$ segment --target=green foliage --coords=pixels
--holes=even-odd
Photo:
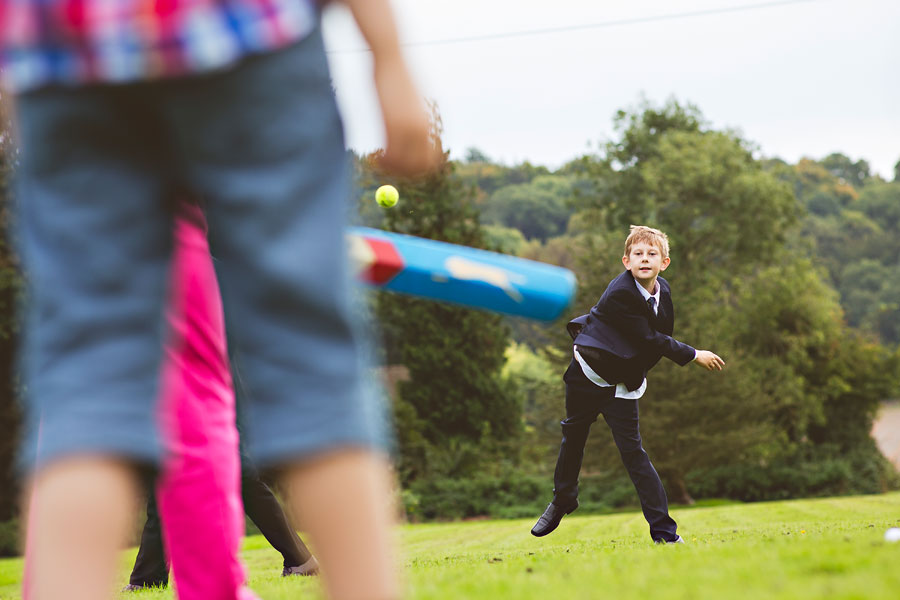
[[[696,497],[729,499],[746,502],[780,500],[791,498],[837,496],[880,493],[900,489],[900,476],[872,444],[844,452],[837,445],[829,444],[768,458],[746,454],[705,464],[717,465],[689,469],[684,478],[685,484]],[[519,471],[505,471],[499,474],[481,474],[460,478],[435,477],[419,479],[408,487],[403,499],[407,517],[415,521],[443,520],[481,517],[510,518],[538,517],[552,497],[552,477],[546,474],[530,474]],[[610,470],[580,476],[579,514],[600,513],[640,506],[633,485],[618,464],[609,462]],[[680,450],[693,454],[691,440],[684,440]],[[656,464],[658,455],[652,442],[648,446]]]
[[[900,183],[886,183],[879,177],[871,175],[866,161],[852,161],[842,154],[833,154],[819,162],[804,159],[794,166],[771,160],[766,165],[767,170],[781,180],[791,185],[799,202],[809,212],[802,224],[802,230],[792,244],[795,249],[811,248],[816,262],[826,267],[830,282],[840,291],[840,299],[850,325],[878,338],[883,343],[894,346],[900,343],[900,304],[897,300],[897,273],[900,267]]]
[[[481,161],[468,161],[456,165],[456,176],[466,183],[474,186],[487,196],[504,186],[528,183],[536,177],[551,174],[547,167],[532,165],[528,161],[512,167]]]
[[[16,453],[21,419],[16,399],[16,379],[14,375],[15,353],[17,337],[16,307],[22,285],[22,280],[15,255],[7,233],[10,227],[9,207],[11,202],[9,185],[12,168],[13,149],[7,132],[6,121],[0,117],[0,522],[12,518],[17,514],[18,487],[13,464]]]
[[[824,216],[839,214],[840,210],[851,207],[858,196],[858,191],[849,183],[841,179],[830,171],[823,165],[812,160],[803,158],[793,167],[784,163],[768,163],[767,168],[780,179],[792,185],[796,198],[814,214],[820,214]]]
[[[485,154],[479,149],[475,147],[471,147],[466,150],[464,162],[469,164],[474,163],[487,163],[491,162],[487,155]]]
[[[19,556],[21,552],[20,539],[20,525],[17,519],[13,519],[6,521],[0,521],[0,557],[6,557]]]
[[[841,327],[840,310],[834,294],[821,280],[810,262],[804,259],[789,260],[786,256],[783,261],[760,271],[752,280],[744,281],[737,291],[738,304],[729,321],[733,343],[747,354],[769,360],[769,368],[762,369],[766,378],[773,386],[765,391],[775,396],[776,405],[765,413],[786,436],[788,441],[796,442],[803,438],[811,424],[822,420],[823,399],[846,389],[846,383],[838,375],[843,357],[838,354],[840,346],[848,332]]]
[[[542,465],[551,464],[553,453],[559,442],[560,429],[559,424],[561,403],[564,396],[560,370],[556,362],[549,360],[545,354],[540,354],[530,349],[527,345],[513,342],[506,351],[506,363],[502,371],[503,384],[520,398],[522,410],[522,421],[524,430],[520,455],[525,464]]]
[[[384,363],[406,365],[410,379],[398,383],[394,409],[399,449],[399,472],[404,483],[426,475],[459,476],[470,473],[499,454],[504,444],[520,433],[520,409],[518,399],[503,386],[499,375],[508,341],[508,331],[499,315],[387,293],[377,293],[374,299],[374,311],[384,335]],[[485,247],[487,242],[478,220],[472,189],[453,175],[455,166],[445,156],[439,172],[420,179],[391,181],[402,195],[397,206],[383,212],[381,227],[393,231],[475,247]],[[374,188],[376,176],[370,156],[361,166],[361,185],[363,189]]]
[[[844,210],[841,214],[826,221],[814,221],[808,230],[824,263],[829,269],[832,279],[838,288],[850,324],[876,336],[885,343],[892,345],[900,344],[900,304],[898,300],[900,265],[900,184],[875,182],[863,188],[853,210]]]
[[[463,478],[433,478],[417,480],[409,486],[410,495],[406,497],[407,516],[414,520],[443,520],[489,516],[499,518],[526,518],[539,516],[552,497],[552,479],[544,475],[531,475],[513,471],[507,471],[499,475],[479,475]],[[579,514],[606,512],[619,508],[637,506],[637,498],[632,484],[625,474],[617,472],[613,475],[588,475],[580,478]]]
[[[770,462],[763,461],[731,463],[706,470],[695,470],[686,476],[687,483],[695,493],[703,497],[729,498],[744,501],[767,501],[803,497],[819,497],[866,493],[879,493],[900,488],[900,476],[872,444],[868,447],[858,448],[845,453],[835,446],[818,446],[814,453],[804,452],[781,456]]]
[[[863,186],[869,181],[872,176],[870,166],[867,161],[863,160],[853,161],[848,157],[839,153],[833,153],[820,161],[822,166],[841,181],[858,188]]]
[[[641,220],[646,222],[652,213],[649,201],[645,196],[642,172],[634,166],[659,156],[659,139],[672,132],[679,131],[690,133],[700,132],[702,124],[702,117],[696,107],[681,105],[672,99],[661,108],[652,107],[646,100],[636,109],[630,112],[619,110],[614,120],[615,129],[620,135],[620,139],[609,142],[606,148],[606,156],[599,161],[603,166],[592,170],[594,174],[609,180],[605,185],[597,185],[602,194],[597,198],[599,211],[607,230],[616,230]]]
[[[516,255],[522,248],[526,241],[522,232],[515,228],[496,225],[484,225],[483,230],[486,241],[486,246],[493,250],[507,254]]]
[[[674,131],[660,137],[657,154],[634,168],[640,171],[643,183],[641,193],[647,211],[642,216],[626,209],[618,219],[624,232],[628,224],[640,222],[655,224],[668,233],[673,254],[673,263],[668,272],[681,289],[696,289],[729,279],[772,261],[777,250],[783,245],[786,233],[797,220],[797,206],[788,188],[762,170],[740,140],[724,133]]]
[[[843,286],[842,276],[844,269],[860,261],[875,257],[871,255],[872,249],[878,246],[880,241],[884,236],[880,227],[863,213],[855,210],[843,210],[837,215],[822,217],[812,216],[803,223],[802,235],[810,241],[818,263],[824,266],[832,284],[840,290]]]
[[[883,240],[888,243],[893,242],[890,247],[895,250],[900,246],[896,236],[900,235],[900,183],[874,183],[865,187],[860,193],[857,208],[872,220],[879,224],[880,228],[889,235]]]
[[[572,193],[572,184],[566,178],[554,175],[541,175],[527,183],[508,185],[495,191],[485,204],[482,213],[485,222],[518,229],[527,239],[537,238],[543,241],[564,232],[570,213],[567,202]]]

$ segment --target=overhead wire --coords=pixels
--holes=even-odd
[[[460,44],[553,34],[576,31],[623,26],[732,13],[801,4],[820,2],[823,0],[777,0],[775,1],[734,6],[649,16],[613,20],[594,23],[549,27],[526,30],[494,33],[430,40],[407,42],[402,43],[402,47],[417,47]],[[368,48],[328,50],[329,54],[370,52]]]

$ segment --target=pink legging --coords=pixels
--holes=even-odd
[[[240,464],[233,392],[225,339],[224,320],[218,286],[207,242],[205,221],[199,208],[185,204],[175,223],[170,298],[167,316],[170,331],[163,362],[159,417],[165,443],[165,459],[156,490],[166,552],[171,564],[179,600],[254,600],[258,598],[245,586],[246,572],[238,556],[244,525],[240,488]],[[26,565],[23,584],[23,599],[29,600],[31,593],[28,547],[26,543]],[[32,509],[37,500],[32,496]]]
[[[170,336],[164,360],[160,409],[160,425],[165,437],[166,455],[162,476],[156,486],[165,547],[170,560],[179,600],[227,600],[256,598],[245,586],[246,573],[238,557],[244,522],[240,491],[240,464],[233,389],[227,354],[222,304],[206,237],[205,222],[199,208],[187,204],[175,222],[171,296],[168,313]]]

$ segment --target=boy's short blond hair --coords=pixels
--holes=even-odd
[[[645,243],[658,247],[664,259],[669,256],[669,242],[666,234],[657,229],[645,226],[637,225],[631,225],[630,229],[630,233],[626,239],[625,246],[625,257],[629,256],[632,246],[636,243]]]

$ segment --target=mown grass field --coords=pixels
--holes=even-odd
[[[641,513],[565,517],[559,530],[540,540],[528,534],[533,520],[486,521],[409,525],[397,529],[403,548],[403,574],[410,599],[569,599],[608,598],[617,600],[654,598],[713,599],[900,599],[900,543],[886,543],[882,537],[887,528],[900,526],[900,492],[883,495],[672,509],[688,545],[652,546]],[[266,600],[320,597],[318,583],[312,578],[280,578],[280,557],[259,535],[245,539],[243,555],[250,571],[250,585]],[[20,559],[0,560],[0,600],[19,600],[22,563]],[[122,595],[137,600],[173,598],[171,590]],[[125,585],[135,549],[122,555],[121,585]]]

